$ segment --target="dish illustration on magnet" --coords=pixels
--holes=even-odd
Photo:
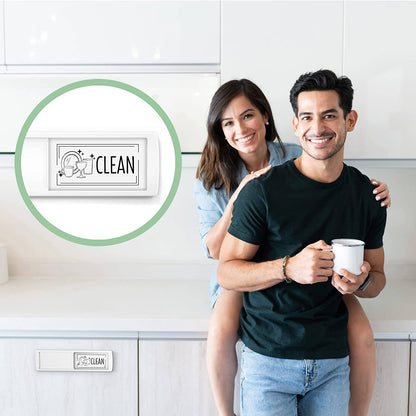
[[[78,152],[72,151],[68,151],[61,159],[61,167],[63,174],[67,177],[71,177],[78,172],[80,172],[79,165],[81,161],[82,163],[82,157]],[[82,172],[81,173],[80,177],[83,177]]]
[[[81,160],[76,162],[76,166],[79,170],[80,172],[80,176],[79,174],[78,178],[85,178],[84,171],[87,166],[87,162],[85,160]]]

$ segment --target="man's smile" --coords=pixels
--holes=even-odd
[[[327,138],[323,139],[307,139],[309,140],[313,143],[322,143],[326,142],[330,140],[330,138]]]
[[[334,139],[335,135],[334,133],[331,133],[327,132],[329,133],[324,133],[318,136],[314,134],[305,135],[305,139],[314,144],[323,144],[329,142],[333,137]]]

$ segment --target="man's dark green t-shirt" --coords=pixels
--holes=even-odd
[[[366,249],[382,248],[386,216],[386,209],[379,206],[372,193],[374,188],[369,179],[355,168],[344,165],[341,175],[334,183],[317,182],[300,174],[293,160],[272,169],[264,175],[246,184],[234,205],[229,233],[241,240],[260,246],[252,261],[262,262],[295,255],[308,245],[324,239],[329,245],[334,238],[351,238],[364,240]],[[240,317],[240,335],[243,341],[250,349],[267,356],[292,359],[311,359],[340,358],[348,355],[347,332],[348,314],[341,295],[332,285],[330,279],[325,283],[307,284],[289,283],[283,282],[264,290],[244,293],[244,304]]]

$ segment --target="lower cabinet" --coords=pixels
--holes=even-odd
[[[119,339],[27,338],[0,338],[0,416],[138,416],[138,370],[137,339]],[[113,351],[113,370],[108,372],[88,371],[49,371],[41,372],[36,370],[36,362],[35,355],[37,350],[47,351],[51,350],[64,351],[74,350],[82,352],[91,351]]]
[[[209,383],[206,367],[206,341],[194,339],[147,339],[139,341],[139,416],[211,416],[217,414]]]
[[[205,363],[206,345],[206,340],[174,339],[148,339],[139,341],[139,416],[190,416],[197,415],[202,416],[217,415],[209,384]],[[370,409],[369,416],[416,416],[416,359],[410,363],[410,354],[411,344],[408,340],[398,341],[387,341],[377,340],[376,345],[377,372],[374,392]],[[237,376],[235,388],[235,413],[239,416],[239,381]],[[408,409],[409,397],[409,371],[411,365],[413,386],[410,390],[410,410]],[[416,357],[416,347],[413,346],[413,357]]]
[[[180,334],[161,335],[156,337],[137,338],[22,338],[0,337],[0,416],[7,416],[195,416],[212,416],[217,414],[206,370],[206,341],[203,337],[199,338],[188,337],[180,338]],[[389,341],[377,340],[376,344],[377,366],[377,376],[369,416],[416,416],[416,357],[416,344],[409,341]],[[47,351],[69,351],[88,352],[113,351],[113,369],[107,372],[89,371],[36,371],[36,350]],[[239,381],[237,375],[235,401],[235,412],[239,415]]]
[[[416,416],[416,340],[412,340],[411,345],[411,369],[410,374],[409,403],[409,416]]]
[[[409,416],[416,415],[415,410],[408,413],[409,391],[410,345],[410,341],[376,341],[376,380],[375,387],[370,408],[369,416]],[[416,378],[416,365],[412,361],[412,376]]]

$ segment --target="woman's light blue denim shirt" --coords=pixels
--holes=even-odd
[[[229,198],[224,188],[218,190],[213,187],[208,191],[204,188],[201,180],[196,179],[194,190],[197,201],[197,207],[199,215],[199,230],[204,252],[208,258],[212,258],[206,245],[206,236],[209,231],[218,221],[223,215],[225,208],[229,201]],[[286,154],[284,157],[283,152],[278,142],[266,142],[270,153],[269,164],[273,166],[282,164],[289,160],[299,157],[302,152],[300,145],[290,143],[284,143]],[[216,274],[218,262],[216,259],[215,265],[210,282],[210,299],[212,307],[223,289],[219,285],[216,280]],[[249,173],[242,161],[241,166],[239,180],[240,181]]]

